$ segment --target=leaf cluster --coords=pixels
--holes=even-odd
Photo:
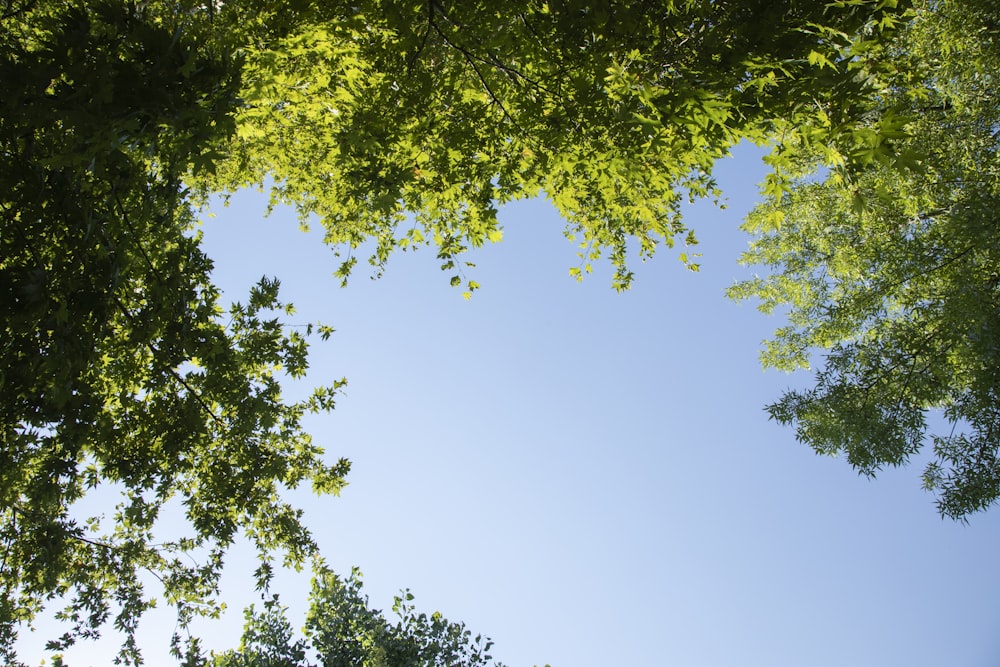
[[[349,577],[340,577],[318,562],[315,570],[308,613],[303,637],[297,637],[277,596],[267,597],[260,612],[252,606],[246,610],[244,632],[239,648],[213,656],[210,664],[214,667],[310,667],[315,664],[331,667],[379,666],[384,667],[503,667],[488,654],[494,642],[479,635],[473,636],[464,624],[450,622],[437,612],[430,615],[415,612],[412,594],[405,590],[395,598],[392,611],[396,619],[393,623],[380,610],[371,608],[362,588],[361,572],[355,568]],[[310,662],[312,656],[318,657],[318,663]]]
[[[496,217],[497,204],[544,193],[567,219],[567,236],[581,244],[579,276],[605,254],[616,268],[615,287],[626,289],[633,278],[627,262],[630,244],[642,259],[679,238],[695,242],[679,215],[683,200],[719,194],[710,173],[715,161],[741,140],[767,141],[778,130],[810,125],[817,143],[857,121],[850,100],[865,93],[870,83],[856,65],[864,48],[872,50],[905,14],[905,8],[883,0],[826,4],[788,1],[628,3],[532,2],[443,4],[435,0],[402,3],[368,0],[362,3],[301,5],[286,32],[275,33],[266,2],[249,5],[268,16],[259,30],[242,7],[234,7],[232,21],[250,34],[236,134],[208,187],[228,190],[273,180],[272,201],[297,206],[304,223],[317,216],[332,243],[347,249],[339,274],[344,280],[357,262],[352,250],[372,239],[376,245],[369,261],[379,272],[394,249],[434,243],[443,269],[470,291],[457,258],[463,251],[500,238]]]
[[[139,618],[160,596],[177,609],[182,630],[196,613],[215,614],[223,554],[242,531],[264,555],[281,548],[295,565],[316,549],[296,510],[281,499],[280,491],[310,480],[319,492],[335,492],[342,486],[348,463],[327,464],[300,424],[303,413],[331,408],[334,385],[299,403],[281,399],[281,378],[302,376],[306,367],[306,339],[281,325],[277,281],[263,279],[246,305],[236,304],[225,314],[209,277],[212,266],[192,230],[193,212],[182,181],[228,127],[238,81],[231,58],[198,46],[181,21],[121,2],[36,3],[0,21],[0,78],[10,87],[0,102],[0,308],[4,314],[0,344],[0,659],[16,665],[15,637],[51,600],[60,600],[67,633],[49,643],[56,652],[112,623],[125,637],[120,660],[139,662],[134,633]],[[165,508],[181,506],[188,532],[164,537],[157,524]],[[117,498],[108,516],[81,514],[76,507],[91,496]]]
[[[796,425],[798,438],[824,454],[843,454],[858,471],[873,476],[881,467],[902,465],[928,445],[934,452],[924,474],[924,486],[937,492],[940,513],[957,519],[990,506],[1000,497],[998,385],[1000,362],[1000,242],[993,214],[1000,203],[1000,132],[1000,103],[993,84],[1000,62],[997,6],[986,2],[922,3],[898,40],[885,46],[891,59],[873,85],[882,93],[867,100],[867,124],[822,152],[804,142],[779,146],[783,157],[800,165],[799,178],[772,192],[749,218],[746,227],[755,237],[743,263],[766,267],[767,274],[734,286],[730,293],[735,299],[758,298],[764,312],[787,311],[788,322],[765,347],[764,365],[787,369],[818,364],[814,388],[788,392],[768,410],[777,421]]]

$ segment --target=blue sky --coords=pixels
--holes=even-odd
[[[717,168],[730,207],[722,212],[707,203],[690,208],[687,219],[701,240],[702,272],[690,274],[668,249],[636,269],[635,287],[622,295],[611,290],[611,270],[602,264],[580,285],[567,274],[579,262],[556,214],[544,201],[524,202],[502,208],[503,242],[473,253],[480,290],[470,302],[449,285],[431,250],[397,255],[381,280],[370,281],[362,261],[346,290],[331,276],[338,263],[318,231],[299,233],[294,213],[282,209],[264,220],[264,196],[245,192],[204,224],[206,251],[216,260],[218,284],[237,299],[263,274],[279,276],[283,295],[299,307],[294,322],[325,321],[338,333],[313,347],[311,382],[350,380],[335,412],[312,419],[309,427],[331,456],[352,459],[350,484],[339,499],[298,494],[330,563],[342,571],[361,566],[373,605],[387,609],[399,588],[410,587],[421,610],[437,610],[496,640],[494,655],[512,667],[546,663],[561,667],[620,665],[874,667],[887,665],[993,667],[1000,663],[1000,510],[973,517],[967,526],[940,519],[920,483],[921,462],[868,481],[839,460],[818,456],[768,419],[762,408],[785,388],[807,382],[809,377],[761,371],[757,358],[760,343],[781,321],[725,299],[723,289],[749,273],[735,262],[748,241],[737,225],[754,200],[763,171],[750,148]],[[225,648],[238,642],[239,606],[254,599],[239,555],[226,582],[232,617],[209,629],[212,647]],[[148,665],[161,665],[172,625],[153,622],[145,627]],[[281,594],[298,626],[308,583],[303,577],[282,578]]]

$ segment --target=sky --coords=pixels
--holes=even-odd
[[[263,275],[280,277],[283,297],[296,305],[295,323],[323,321],[337,329],[329,341],[313,343],[309,381],[316,385],[346,376],[349,383],[334,412],[311,419],[308,427],[333,460],[345,455],[354,464],[340,498],[296,494],[330,564],[343,573],[360,566],[373,607],[388,609],[399,589],[410,588],[419,611],[435,611],[495,640],[493,655],[511,667],[684,666],[794,667],[940,666],[989,667],[1000,665],[1000,507],[961,524],[938,517],[933,496],[920,488],[922,463],[883,472],[876,481],[859,476],[841,459],[817,456],[762,410],[786,388],[807,385],[810,375],[760,370],[759,345],[782,321],[725,299],[724,288],[751,274],[736,262],[748,239],[737,227],[757,197],[756,184],[764,174],[756,149],[742,147],[716,168],[729,208],[721,211],[706,201],[688,209],[687,220],[700,239],[701,272],[688,272],[669,248],[636,267],[631,291],[615,293],[606,263],[579,284],[567,272],[580,262],[556,212],[544,201],[519,202],[500,209],[504,241],[473,253],[471,278],[483,285],[469,302],[449,282],[431,250],[396,255],[381,280],[370,280],[362,260],[346,289],[332,275],[339,262],[322,242],[319,226],[302,234],[294,212],[282,209],[264,218],[265,196],[243,192],[202,226],[218,286],[237,300]],[[238,644],[242,603],[255,601],[246,553],[235,553],[223,587],[233,612],[207,629],[209,647],[223,649]],[[143,627],[147,665],[164,665],[172,623],[168,615]],[[296,627],[303,623],[308,577],[284,576],[279,589]],[[82,649],[69,664],[105,664],[99,645]],[[41,656],[28,637],[25,661],[37,665]]]

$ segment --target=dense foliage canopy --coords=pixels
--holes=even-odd
[[[773,267],[774,274],[734,288],[735,297],[761,296],[767,308],[789,303],[792,319],[765,360],[780,367],[801,364],[815,347],[831,349],[814,392],[788,394],[771,412],[821,451],[840,452],[865,472],[904,461],[920,444],[925,410],[939,407],[959,429],[935,440],[939,461],[927,469],[927,486],[942,489],[942,511],[958,517],[997,498],[996,241],[989,216],[996,191],[996,16],[976,2],[814,1],[780,0],[621,2],[329,2],[254,0],[0,0],[0,298],[4,314],[0,344],[0,657],[13,664],[15,633],[46,606],[62,604],[68,632],[51,643],[54,650],[95,634],[109,621],[125,634],[124,660],[140,659],[131,633],[156,596],[179,610],[178,655],[192,615],[213,613],[224,552],[242,535],[259,551],[258,587],[267,588],[275,553],[301,567],[317,549],[297,510],[282,500],[281,490],[308,482],[321,494],[340,490],[349,463],[328,461],[299,425],[304,412],[331,409],[338,382],[299,402],[282,399],[281,380],[305,374],[308,333],[285,327],[277,279],[264,277],[245,302],[224,309],[192,224],[207,197],[257,184],[324,226],[328,241],[343,249],[345,280],[360,245],[374,240],[371,262],[380,271],[394,249],[431,244],[453,284],[476,290],[461,251],[500,238],[495,207],[513,199],[544,195],[561,211],[582,251],[578,277],[604,254],[616,266],[615,287],[629,286],[628,250],[647,258],[660,245],[696,242],[678,214],[682,200],[716,195],[712,164],[741,140],[775,145],[765,203],[749,222],[760,237],[746,259]],[[164,538],[157,519],[171,506],[182,508],[188,533]],[[81,514],[80,503],[93,495],[117,499],[110,516]],[[695,254],[679,253],[695,269]]]
[[[625,289],[633,278],[626,265],[627,241],[634,241],[643,258],[679,237],[695,242],[679,217],[683,199],[717,194],[711,175],[712,164],[740,140],[767,141],[777,127],[821,143],[853,129],[876,60],[868,55],[905,12],[895,2],[858,0],[830,4],[789,0],[646,2],[391,2],[370,0],[348,3],[290,3],[248,2],[235,5],[232,19],[255,43],[246,56],[236,132],[208,186],[215,191],[275,180],[274,199],[319,217],[331,242],[352,248],[372,238],[378,243],[370,262],[381,268],[394,248],[433,242],[446,269],[471,292],[476,282],[462,280],[461,250],[500,238],[495,206],[509,200],[545,194],[567,219],[567,234],[582,244],[580,273],[605,252],[617,268],[615,286]],[[357,259],[351,254],[340,271],[344,278]]]
[[[241,532],[265,555],[281,548],[295,564],[315,547],[296,510],[280,499],[280,490],[309,480],[319,492],[337,492],[348,467],[345,460],[329,466],[299,424],[303,412],[330,408],[333,388],[320,388],[305,402],[282,402],[279,378],[304,374],[307,349],[302,335],[283,331],[277,281],[264,279],[245,302],[223,312],[210,280],[211,262],[200,250],[182,180],[229,127],[239,78],[229,55],[201,44],[197,23],[152,14],[122,3],[9,3],[4,9],[0,44],[0,78],[5,86],[0,117],[0,301],[4,313],[0,343],[0,540],[3,544],[0,584],[0,661],[17,664],[11,648],[18,629],[54,598],[65,601],[66,634],[51,643],[55,650],[94,633],[110,619],[127,636],[122,656],[138,656],[131,635],[141,614],[154,602],[142,584],[155,578],[166,601],[177,607],[182,628],[194,613],[213,612],[222,556]],[[155,528],[162,509],[171,501],[182,505],[190,526],[188,533],[166,537]],[[91,496],[121,498],[110,517],[81,515],[74,506]],[[266,556],[259,579],[266,582]]]
[[[1000,104],[996,78],[1000,68],[1000,7],[995,3],[934,3],[917,12],[897,42],[886,46],[883,57],[892,64],[872,84],[879,93],[868,100],[873,149],[864,169],[840,169],[851,147],[832,145],[819,152],[794,141],[778,145],[775,158],[799,178],[790,189],[773,194],[751,214],[746,228],[757,236],[743,261],[768,266],[768,274],[732,288],[736,298],[758,297],[765,311],[787,306],[789,322],[768,345],[763,358],[765,365],[789,369],[819,361],[814,388],[789,392],[768,409],[776,421],[795,424],[799,438],[824,454],[840,454],[865,475],[905,463],[930,441],[934,450],[924,474],[925,487],[939,492],[939,510],[956,519],[992,505],[1000,495],[1000,239],[995,214],[1000,208]],[[874,139],[877,128],[893,141],[886,145]]]

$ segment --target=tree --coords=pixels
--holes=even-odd
[[[475,290],[458,257],[465,248],[500,239],[495,206],[509,200],[545,193],[567,217],[569,234],[582,244],[580,275],[605,251],[617,268],[616,287],[628,287],[627,247],[633,240],[643,258],[679,237],[695,242],[679,217],[679,201],[717,193],[711,175],[713,161],[742,139],[766,142],[778,134],[817,147],[865,132],[877,143],[891,136],[892,127],[866,127],[881,61],[873,57],[908,13],[892,0],[617,3],[438,3],[168,0],[1,0],[0,5],[0,157],[0,297],[5,317],[0,353],[0,569],[0,656],[12,664],[15,631],[56,599],[65,603],[66,634],[52,641],[53,651],[98,633],[109,620],[126,635],[121,659],[138,663],[134,627],[156,594],[177,608],[182,633],[194,614],[213,614],[223,555],[239,534],[250,538],[260,555],[257,585],[266,590],[275,554],[300,567],[317,549],[297,510],[282,500],[281,490],[308,482],[320,493],[337,493],[349,463],[329,463],[299,424],[306,411],[331,409],[338,382],[297,403],[281,399],[282,379],[302,376],[308,363],[305,335],[282,322],[292,308],[278,299],[278,280],[267,278],[225,314],[191,224],[208,195],[271,180],[274,199],[320,217],[330,241],[353,249],[372,238],[374,266],[381,267],[394,249],[433,243],[453,283]],[[183,506],[189,534],[163,541],[156,521],[169,503]],[[78,502],[98,492],[120,499],[110,518],[81,516]],[[197,660],[197,644],[176,636],[175,651]],[[157,581],[155,594],[143,588],[143,572]]]
[[[842,455],[861,473],[872,476],[882,467],[903,465],[930,441],[934,453],[923,474],[924,486],[937,492],[940,513],[957,519],[990,506],[1000,497],[1000,242],[994,214],[1000,204],[1000,134],[997,130],[1000,106],[994,83],[1000,67],[1000,14],[995,3],[979,2],[923,3],[899,39],[886,47],[884,60],[891,63],[876,85],[881,93],[868,99],[870,126],[857,129],[855,143],[820,153],[801,143],[779,144],[776,159],[798,178],[790,188],[773,194],[750,215],[746,226],[756,237],[743,262],[767,266],[769,273],[733,287],[731,295],[738,299],[759,297],[763,311],[788,308],[788,326],[778,330],[763,355],[765,365],[787,369],[818,363],[814,388],[788,392],[768,409],[772,419],[795,426],[798,438],[823,454]],[[838,166],[849,150],[867,164],[863,169]],[[825,173],[816,168],[833,164]]]
[[[718,195],[711,174],[712,164],[740,140],[768,141],[778,121],[785,132],[808,132],[817,143],[833,136],[856,121],[855,100],[865,97],[867,68],[876,64],[856,57],[884,37],[906,11],[893,0],[857,0],[828,4],[789,0],[650,2],[391,2],[368,0],[349,3],[295,3],[292,12],[262,0],[234,6],[228,20],[253,38],[243,73],[243,104],[236,114],[237,131],[207,188],[232,190],[273,179],[272,200],[297,206],[304,219],[318,215],[330,242],[349,248],[340,274],[344,279],[357,261],[351,250],[371,239],[377,243],[369,262],[380,270],[393,249],[433,243],[453,283],[474,290],[458,257],[464,249],[501,238],[496,222],[496,204],[544,193],[567,219],[567,235],[582,244],[577,277],[605,252],[617,269],[614,286],[625,289],[633,279],[625,260],[630,239],[644,258],[678,238],[696,242],[681,220],[679,206],[683,199]],[[694,258],[680,257],[694,269]]]
[[[274,313],[283,311],[276,280],[262,280],[246,302],[223,313],[209,278],[211,264],[191,231],[193,211],[181,180],[227,130],[238,79],[237,64],[224,53],[199,46],[200,23],[180,13],[170,16],[114,2],[62,3],[5,3],[0,44],[0,78],[5,84],[0,121],[0,302],[4,313],[0,352],[0,652],[4,664],[18,664],[12,648],[18,629],[54,598],[63,598],[67,633],[51,642],[53,651],[96,634],[109,619],[126,635],[122,658],[139,661],[133,635],[138,618],[154,601],[142,586],[145,572],[158,579],[161,596],[177,608],[182,628],[194,613],[213,613],[222,556],[241,530],[262,553],[261,586],[266,582],[271,552],[283,548],[291,565],[316,549],[296,510],[280,499],[280,489],[310,481],[319,492],[335,492],[342,486],[347,462],[328,464],[299,424],[303,412],[331,408],[334,388],[319,388],[309,400],[287,404],[280,399],[280,375],[301,376],[306,368],[306,340],[297,332],[287,333]],[[167,503],[183,503],[190,531],[161,543],[155,522]],[[103,493],[121,498],[110,518],[80,516],[74,506],[86,496]]]
[[[437,612],[429,616],[415,611],[409,591],[405,591],[395,598],[392,610],[399,620],[391,624],[380,611],[369,607],[368,598],[363,594],[360,572],[355,569],[348,578],[341,578],[320,565],[314,578],[304,638],[297,638],[277,597],[267,598],[260,613],[253,606],[245,611],[246,622],[240,648],[213,657],[212,667],[308,667],[308,656],[315,655],[324,667],[350,667],[361,665],[392,667],[474,667],[501,666],[488,654],[493,643],[480,635],[473,637],[463,624],[450,622]]]

